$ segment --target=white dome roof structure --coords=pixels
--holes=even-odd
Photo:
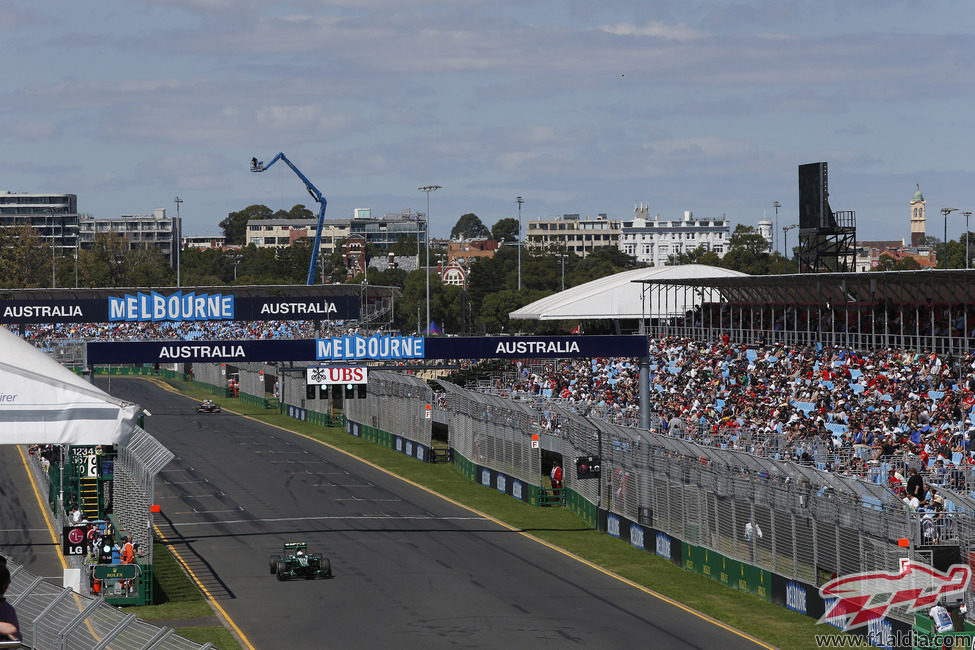
[[[646,319],[663,318],[682,314],[703,302],[719,300],[719,294],[705,289],[694,289],[668,285],[656,287],[652,284],[655,280],[667,280],[738,277],[750,277],[745,273],[707,265],[689,264],[684,265],[644,268],[627,271],[598,279],[546,297],[531,303],[509,314],[510,319],[557,320]]]

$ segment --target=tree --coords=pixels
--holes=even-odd
[[[127,275],[126,260],[128,243],[118,232],[96,233],[92,248],[79,251],[79,281],[83,286],[92,287],[119,287],[126,286]]]
[[[472,213],[463,214],[450,232],[450,239],[485,239],[491,236],[491,233],[478,217]]]
[[[420,243],[416,236],[402,236],[394,242],[390,248],[394,255],[399,256],[416,256],[421,249]]]
[[[273,213],[267,206],[261,205],[252,205],[238,212],[232,212],[223,220],[218,225],[223,231],[227,244],[231,245],[235,244],[242,245],[246,242],[246,225],[248,221],[273,218]]]
[[[129,251],[125,255],[125,281],[126,286],[145,287],[174,286],[175,282],[175,272],[162,252],[158,247],[153,246]]]
[[[920,263],[913,257],[907,256],[897,259],[893,256],[885,253],[880,255],[875,271],[919,270],[921,267]]]
[[[729,241],[729,250],[721,260],[720,266],[753,275],[768,275],[770,254],[767,240],[752,227],[742,224],[738,224]]]
[[[501,219],[494,224],[491,229],[491,236],[494,240],[512,242],[519,240],[519,223],[517,219],[508,217]]]
[[[28,224],[0,229],[0,281],[1,286],[12,288],[27,288],[47,286],[50,276],[50,249],[42,244],[38,232]]]
[[[669,255],[667,264],[668,266],[689,264],[699,264],[715,266],[720,266],[720,259],[717,254],[709,250],[704,246],[698,246],[697,248],[676,254]]]
[[[624,271],[639,268],[635,258],[627,254],[618,248],[606,246],[596,248],[587,256],[581,259],[575,264],[576,268],[572,273],[572,284],[566,286],[572,286]]]

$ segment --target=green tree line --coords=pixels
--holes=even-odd
[[[556,249],[521,248],[521,291],[518,287],[518,220],[503,218],[488,229],[474,213],[462,214],[452,230],[451,237],[491,237],[502,243],[493,257],[478,258],[470,264],[467,288],[442,284],[436,274],[437,258],[446,259],[446,251],[431,243],[430,314],[444,332],[467,334],[511,332],[566,333],[573,323],[510,321],[507,314],[550,294],[639,266],[634,258],[613,247],[597,248],[584,258]],[[0,288],[81,287],[172,287],[177,285],[177,270],[170,265],[160,250],[153,247],[131,250],[119,233],[97,233],[92,248],[64,254],[44,241],[27,225],[0,230]],[[253,245],[227,249],[183,249],[179,272],[180,286],[275,285],[304,284],[311,255],[311,239],[280,248],[259,248]],[[425,324],[427,278],[422,268],[412,271],[396,268],[369,271],[350,279],[340,252],[320,258],[318,281],[394,287],[402,294],[396,300],[393,326],[405,332],[420,332]],[[750,226],[738,225],[731,236],[724,258],[699,248],[670,258],[669,264],[708,264],[756,275],[795,273],[796,258],[770,252],[767,241]],[[247,220],[272,218],[309,219],[314,215],[300,203],[288,211],[274,212],[260,204],[230,214],[220,223],[229,244],[243,245]],[[958,242],[929,241],[942,260],[946,250],[948,268],[964,268],[964,235]],[[391,250],[396,255],[415,256],[419,250],[422,266],[426,252],[413,236],[396,241]],[[911,269],[917,263],[910,259],[897,261],[885,256],[880,259],[879,270]],[[387,254],[368,245],[367,257]]]

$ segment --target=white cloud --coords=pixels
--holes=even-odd
[[[602,31],[619,36],[629,36],[648,37],[666,40],[685,41],[699,40],[707,37],[708,33],[679,24],[673,25],[657,21],[653,21],[641,26],[631,23],[618,23],[610,25],[604,25],[598,28]]]

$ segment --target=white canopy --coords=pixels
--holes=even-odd
[[[140,407],[113,397],[61,365],[7,329],[0,327],[0,444],[67,444],[80,445],[121,444],[132,434]]]
[[[643,268],[623,272],[601,278],[546,297],[524,306],[508,315],[513,319],[562,320],[579,320],[660,318],[682,314],[700,304],[702,300],[715,301],[719,299],[719,294],[706,289],[702,291],[687,291],[673,287],[668,290],[651,290],[642,281],[739,276],[748,276],[741,272],[705,265],[690,264],[684,265]]]

